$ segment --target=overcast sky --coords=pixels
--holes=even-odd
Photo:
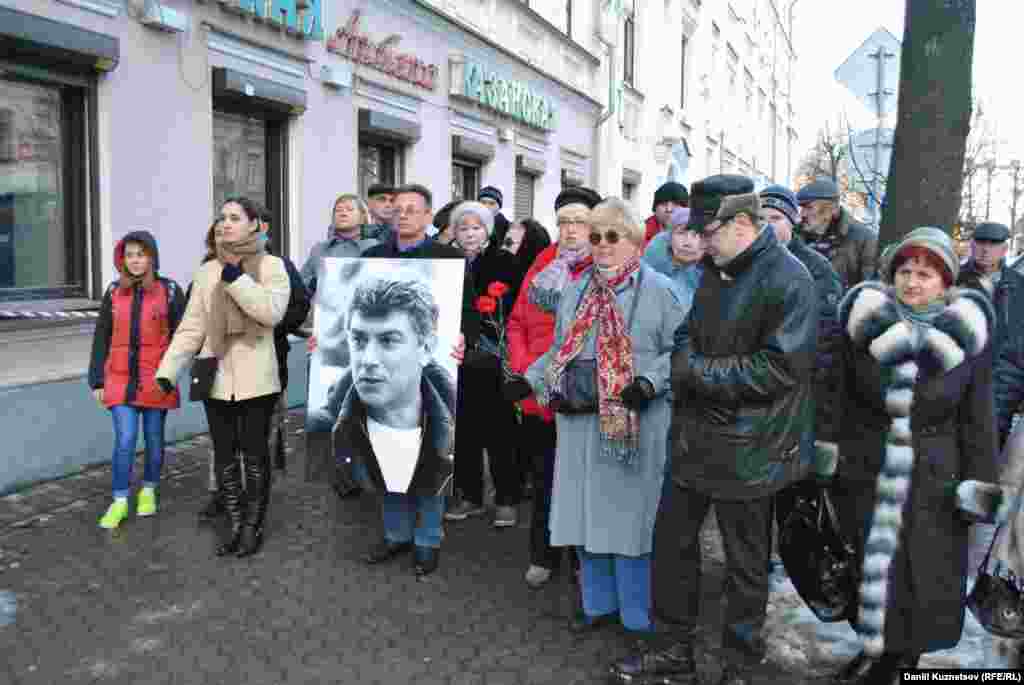
[[[857,47],[877,28],[885,27],[899,40],[903,39],[904,0],[859,0],[841,3],[836,0],[798,0],[794,13],[794,35],[798,56],[797,83],[794,87],[794,101],[801,138],[798,145],[802,156],[813,144],[818,130],[826,120],[835,121],[837,112],[846,112],[856,130],[874,126],[874,115],[834,79],[834,72]],[[977,21],[975,37],[973,75],[976,93],[983,103],[986,116],[991,118],[1003,143],[1001,161],[1024,157],[1024,92],[1017,79],[1024,45],[1020,30],[1024,23],[1024,3],[1019,0],[977,0]],[[993,199],[993,220],[1009,221],[1009,210],[1001,210],[1005,202],[999,202],[1000,214],[996,215],[996,201]],[[890,115],[886,124],[895,126],[895,116]]]

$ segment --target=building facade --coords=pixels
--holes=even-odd
[[[515,0],[164,0],[141,3],[122,0],[0,0],[0,159],[0,383],[5,409],[0,418],[5,447],[0,450],[0,492],[110,458],[110,417],[92,401],[85,383],[96,306],[107,284],[114,280],[113,245],[127,231],[150,229],[160,244],[162,273],[186,286],[204,254],[203,238],[225,197],[246,194],[270,208],[272,247],[301,266],[313,244],[326,234],[335,197],[346,192],[364,192],[372,182],[420,182],[432,189],[436,207],[492,184],[502,189],[509,218],[536,216],[553,228],[553,201],[564,184],[596,184],[601,57],[594,49],[596,10],[564,18],[589,40],[578,42],[550,16]],[[169,419],[168,440],[207,430],[200,405],[188,404]],[[292,346],[290,403],[302,403],[305,393],[304,347]]]
[[[601,0],[601,33],[608,48],[603,68],[609,84],[612,115],[602,130],[599,153],[601,191],[630,198],[641,212],[648,212],[655,189],[668,179],[687,184],[716,173],[740,173],[754,178],[758,186],[776,182],[791,186],[799,160],[792,102],[793,78],[796,57],[790,36],[795,0]]]

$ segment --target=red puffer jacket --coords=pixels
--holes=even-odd
[[[645,223],[645,247],[662,229],[657,219],[656,215],[651,215]]]
[[[163,393],[155,383],[155,373],[184,312],[185,302],[183,291],[173,280],[155,276],[136,286],[126,287],[119,281],[110,285],[104,296],[94,336],[88,383],[92,389],[104,388],[103,400],[106,408],[124,404],[142,408],[173,409],[180,405],[177,390],[169,394]],[[154,273],[158,266],[155,242],[146,232],[134,232],[118,243],[115,253],[115,264],[120,268],[123,263],[124,243],[130,241],[147,243],[152,254]]]
[[[524,278],[507,324],[506,335],[510,367],[516,373],[523,374],[530,365],[547,352],[554,342],[556,318],[554,314],[545,311],[529,301],[529,291],[535,276],[552,262],[557,255],[558,247],[557,242],[544,249],[538,256]],[[540,406],[532,395],[521,403],[524,414],[541,416],[547,422],[554,420],[554,414]],[[573,273],[573,278],[578,277],[583,268]]]

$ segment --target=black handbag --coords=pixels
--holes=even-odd
[[[818,619],[824,622],[836,622],[854,618],[857,610],[858,582],[857,556],[854,547],[843,536],[835,509],[826,485],[806,479],[792,485],[777,494],[777,511],[779,527],[778,548],[785,568],[799,596]]]
[[[988,566],[991,554],[995,544],[1006,525],[1001,523],[996,530],[987,552],[978,569],[976,582],[966,600],[967,607],[986,631],[994,635],[1006,638],[1024,639],[1024,579],[1018,578],[1013,571],[1008,571],[1005,575],[989,573]]]
[[[568,363],[562,375],[559,387],[553,394],[553,408],[556,412],[566,414],[597,414],[599,403],[599,396],[597,376],[597,360],[575,358]],[[643,277],[643,269],[639,269],[638,275],[626,328],[627,333],[631,331],[638,304]],[[577,310],[589,286],[589,280],[581,292],[576,305]]]
[[[214,356],[197,358],[193,360],[190,375],[190,383],[189,400],[195,402],[210,399],[218,367],[218,358]]]

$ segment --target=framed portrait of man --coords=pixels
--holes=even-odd
[[[365,491],[447,495],[451,491],[456,413],[457,365],[451,355],[460,334],[464,264],[463,260],[326,258],[320,268],[313,326],[318,345],[310,360],[306,427],[308,456],[306,474],[308,480],[329,480],[340,470]]]

